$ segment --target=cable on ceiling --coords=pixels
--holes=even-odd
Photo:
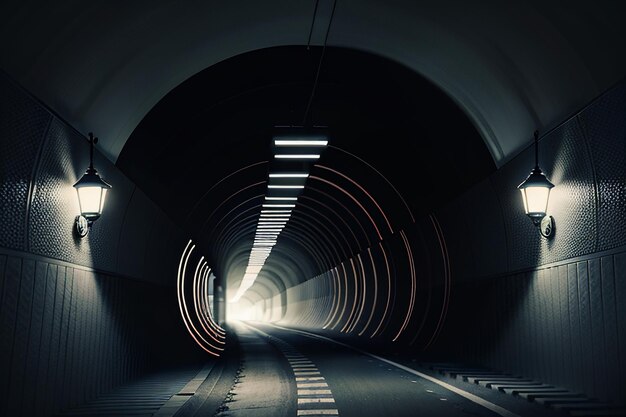
[[[324,59],[327,42],[335,11],[337,2],[337,0],[334,0],[332,9],[327,28],[318,65],[312,89],[303,118],[302,125],[306,127],[306,124],[311,106],[314,98],[318,83],[322,65]],[[313,23],[315,22],[315,15],[317,11],[318,2],[316,2],[316,6],[314,12]],[[309,44],[313,28],[313,24],[312,23],[311,30],[309,36]],[[307,49],[309,46],[307,44]]]

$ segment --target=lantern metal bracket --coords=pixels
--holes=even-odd
[[[539,225],[539,230],[541,235],[546,238],[550,238],[553,237],[555,229],[555,224],[554,219],[551,215],[547,215],[542,218],[542,219]]]
[[[87,236],[90,230],[93,223],[93,221],[90,221],[85,217],[81,215],[77,215],[75,221],[75,225],[76,231],[79,237],[83,238]]]

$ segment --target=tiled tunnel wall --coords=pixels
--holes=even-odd
[[[174,288],[177,257],[187,241],[183,232],[110,162],[96,152],[94,163],[101,175],[115,187],[108,195],[103,214],[85,239],[78,238],[73,231],[74,218],[78,213],[78,200],[72,186],[88,166],[89,148],[85,139],[5,76],[0,77],[0,416],[50,416],[59,410],[93,397],[160,364],[176,361],[180,353],[196,352],[186,335],[180,334]]]
[[[626,85],[622,84],[609,91],[562,125],[542,137],[540,144],[540,166],[554,185],[548,211],[556,220],[556,233],[553,239],[544,239],[524,213],[518,186],[534,166],[534,152],[531,147],[514,158],[492,175],[437,211],[434,216],[441,226],[449,258],[452,281],[448,300],[442,263],[432,231],[421,220],[405,231],[411,244],[420,288],[407,329],[399,342],[409,342],[416,353],[429,346],[429,335],[438,334],[436,323],[444,312],[445,324],[436,342],[428,350],[449,359],[451,355],[461,361],[485,365],[567,387],[604,400],[626,403],[626,168]],[[359,272],[347,267],[347,278],[342,297],[337,296],[337,275],[331,271],[287,290],[288,309],[283,321],[297,326],[317,328],[326,325],[339,298],[345,297],[357,305],[373,292],[372,271]],[[397,244],[398,235],[381,243],[388,247],[397,246],[390,253],[393,296],[387,314],[394,317],[388,330],[374,334],[390,340],[410,309],[410,267]],[[350,327],[328,325],[330,329],[370,338],[372,331],[360,334],[361,325]],[[368,294],[354,291],[361,276],[368,276]],[[374,320],[381,320],[386,308],[379,297]],[[385,293],[385,272],[378,269],[378,290]]]

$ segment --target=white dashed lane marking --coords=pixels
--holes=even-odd
[[[330,397],[323,397],[321,398],[298,398],[298,404],[304,404],[323,403],[333,403],[335,402],[334,398]]]
[[[299,389],[297,390],[298,396],[307,395],[331,395],[332,393],[330,389]]]
[[[253,329],[269,339],[271,343],[279,349],[290,365],[295,377],[297,394],[297,416],[339,416],[339,411],[335,408],[327,408],[334,406],[335,402],[330,388],[313,361],[294,349],[291,345],[260,330]]]
[[[315,383],[297,383],[297,388],[321,388],[328,387],[327,383],[323,382],[317,382]]]

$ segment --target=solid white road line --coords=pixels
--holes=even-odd
[[[381,361],[432,382],[473,402],[488,409],[493,412],[503,417],[520,417],[520,416],[482,398],[431,376],[371,353],[362,350],[324,336],[319,335],[300,330],[287,328],[269,323],[267,324],[271,326],[283,330],[298,333],[308,337],[327,341],[339,345]]]
[[[339,415],[338,410],[334,409],[330,409],[322,410],[324,409],[319,409],[317,410],[297,410],[297,416],[307,416],[328,415]]]

